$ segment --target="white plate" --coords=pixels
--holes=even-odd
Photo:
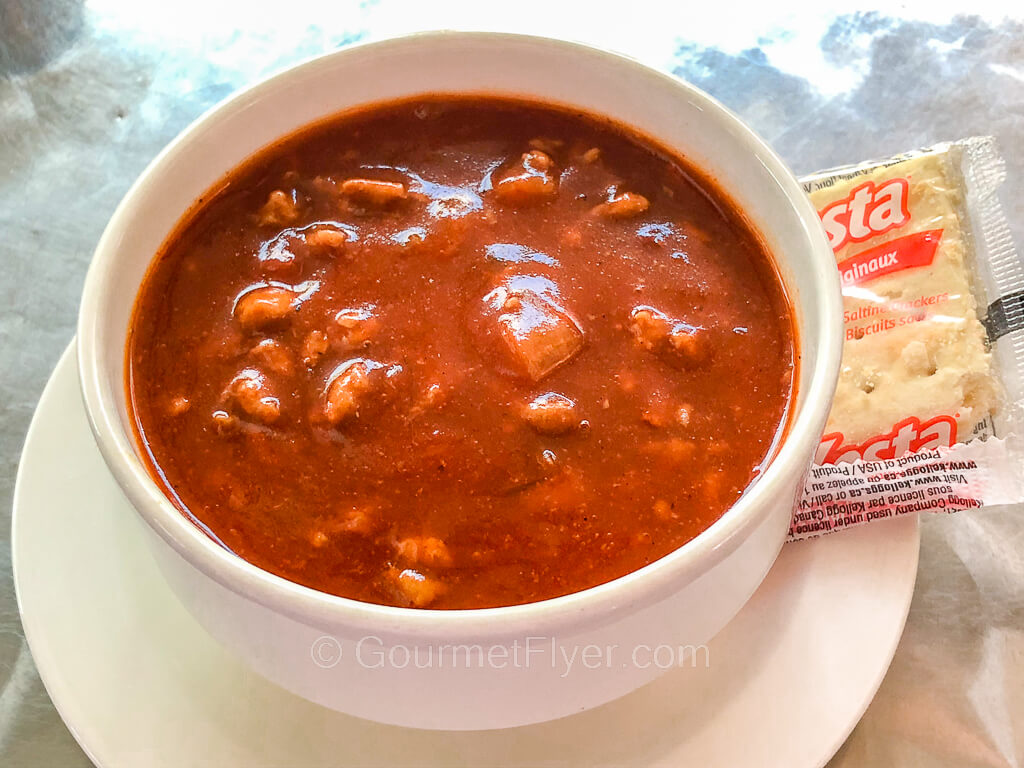
[[[15,582],[26,636],[47,690],[74,736],[98,766],[294,768],[321,766],[517,766],[521,765],[724,766],[818,767],[829,759],[856,724],[880,684],[901,635],[916,577],[919,537],[916,519],[902,518],[787,547],[766,580],[738,617],[710,644],[707,667],[676,669],[632,695],[578,716],[534,726],[490,732],[429,732],[380,725],[332,712],[291,695],[260,678],[214,643],[180,606],[151,562],[138,521],[107,471],[90,434],[79,394],[73,347],[64,354],[43,395],[29,431],[15,489],[12,540]]]

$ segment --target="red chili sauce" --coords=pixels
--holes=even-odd
[[[536,103],[483,97],[436,97],[381,105],[344,114],[293,134],[255,154],[198,203],[159,252],[137,299],[127,352],[131,411],[154,478],[184,512],[228,549],[267,571],[324,592],[381,604],[450,609],[514,605],[569,594],[632,572],[677,549],[714,523],[757,477],[783,427],[794,386],[795,344],[791,311],[770,256],[735,206],[702,174],[637,133],[596,117]]]

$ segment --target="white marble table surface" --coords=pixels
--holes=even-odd
[[[887,4],[874,11],[854,11],[849,4],[818,2],[812,10],[783,3],[631,3],[471,2],[219,2],[215,0],[0,0],[0,766],[59,768],[90,764],[55,712],[37,676],[21,632],[10,574],[9,519],[17,459],[36,401],[53,366],[72,337],[81,284],[95,242],[124,191],[159,149],[202,111],[234,90],[295,61],[355,41],[438,27],[531,32],[578,39],[620,50],[692,81],[737,111],[801,173],[973,134],[997,135],[1011,170],[1006,198],[1018,244],[1024,240],[1024,8],[1019,2]],[[888,676],[863,720],[829,766],[1024,767],[1024,508],[925,519],[918,584],[907,627]]]

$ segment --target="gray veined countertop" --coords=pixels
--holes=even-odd
[[[1018,4],[963,3],[960,13],[936,2],[857,13],[836,2],[818,3],[812,11],[778,2],[740,8],[726,1],[689,8],[634,0],[625,13],[604,14],[599,4],[519,2],[508,7],[476,2],[272,2],[220,3],[198,0],[153,4],[133,0],[0,0],[0,514],[5,515],[0,533],[0,761],[5,767],[89,765],[47,699],[23,640],[11,583],[8,517],[18,456],[31,415],[49,373],[72,335],[80,289],[93,246],[120,197],[155,153],[202,111],[234,90],[291,63],[349,42],[432,28],[473,28],[551,34],[614,48],[694,82],[735,110],[778,150],[798,174],[973,134],[998,136],[1010,170],[1004,197],[1018,244],[1024,239],[1024,9]],[[925,519],[917,590],[903,640],[876,700],[830,766],[1020,767],[1024,756],[1024,510],[1016,508]]]

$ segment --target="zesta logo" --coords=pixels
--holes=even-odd
[[[923,422],[913,416],[897,423],[890,432],[870,438],[859,444],[844,444],[844,435],[840,432],[829,433],[823,436],[818,448],[815,463],[820,464],[835,464],[859,460],[874,461],[893,459],[911,453],[943,447],[950,447],[956,442],[957,424],[952,416],[942,415]]]
[[[835,252],[849,243],[865,241],[900,227],[911,221],[908,207],[909,184],[907,178],[897,178],[876,186],[871,180],[853,189],[848,197],[824,208],[819,213],[831,246]]]

